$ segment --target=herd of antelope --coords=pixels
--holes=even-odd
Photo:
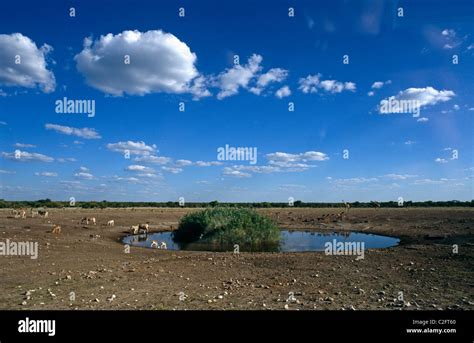
[[[49,218],[49,212],[45,210],[37,210],[32,208],[28,209],[23,208],[21,209],[12,209],[12,214],[14,218],[19,219],[25,219],[27,218],[27,214],[29,211],[31,218],[35,218],[37,216],[44,218]],[[58,224],[53,224],[53,227],[51,231],[54,234],[60,234],[61,232],[61,226],[57,225]]]
[[[344,218],[349,211],[351,207],[350,203],[346,203],[343,199],[342,202],[346,210],[339,213],[331,214],[324,214],[320,217],[317,218],[318,222],[330,223],[331,222],[338,222],[344,220]],[[370,203],[372,208],[377,209],[381,207],[380,203],[376,201],[371,201]]]
[[[162,241],[159,245],[158,242],[154,240],[153,240],[151,244],[151,248],[162,249],[166,250],[167,249],[167,245],[166,242]]]
[[[132,235],[143,234],[148,234],[149,230],[149,224],[147,223],[145,224],[132,225],[130,228],[130,232]]]
[[[344,220],[346,215],[349,211],[351,208],[351,204],[343,200],[342,199],[342,203],[345,208],[345,211],[342,211],[338,213],[323,214],[321,217],[316,218],[317,222],[327,223],[325,224],[332,223],[342,221]],[[377,210],[381,207],[380,203],[376,201],[371,201],[370,204],[371,207]],[[277,221],[281,220],[280,219],[280,212],[275,213]],[[289,212],[290,215],[293,212]]]
[[[29,211],[31,218],[35,218],[37,216],[44,218],[49,218],[49,212],[45,210],[36,210],[32,208],[30,209],[13,209],[12,212],[13,217],[19,219],[26,219]],[[130,228],[130,233],[133,235],[140,235],[149,233],[149,223],[133,225]],[[82,217],[80,221],[81,224],[90,225],[88,224],[97,225],[97,221],[95,217]],[[163,249],[167,249],[166,242],[162,242],[152,241],[151,246],[152,248]],[[56,234],[61,234],[61,226],[53,223],[51,233]],[[105,226],[115,226],[115,220],[108,220]]]
[[[14,218],[17,218],[26,219],[29,210],[31,218],[38,216],[45,218],[48,218],[49,212],[44,210],[26,209],[12,209],[12,214]]]
[[[133,235],[141,235],[145,234],[145,235],[149,233],[149,225],[150,224],[146,223],[144,224],[132,225],[130,228],[130,233]],[[163,241],[159,243],[157,241],[153,240],[151,243],[151,248],[162,249],[166,250],[167,246],[166,242]]]

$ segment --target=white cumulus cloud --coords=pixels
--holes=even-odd
[[[445,102],[450,100],[456,95],[453,91],[449,90],[438,90],[430,86],[423,88],[409,88],[399,92],[396,96],[391,97],[387,99],[383,99],[380,103],[379,110],[380,114],[384,103],[389,103],[390,100],[399,102],[402,101],[412,101],[417,103],[421,109],[422,107],[434,105],[441,102]]]
[[[261,55],[254,54],[248,59],[248,63],[244,65],[237,64],[221,73],[214,79],[214,84],[221,89],[217,95],[217,99],[220,99],[237,94],[240,88],[247,88],[250,82],[262,68],[260,65],[263,59]]]
[[[266,86],[267,87],[271,83],[275,83],[284,81],[288,75],[288,71],[284,69],[278,68],[273,68],[265,73],[260,75],[257,80],[255,86],[250,88],[249,90],[256,95],[260,95]]]
[[[14,33],[12,34],[0,34],[0,85],[30,88],[38,87],[45,93],[49,93],[54,91],[56,84],[54,75],[51,71],[47,69],[47,56],[52,49],[52,47],[46,44],[38,48],[35,42],[20,33]]]
[[[90,38],[85,38],[83,50],[75,56],[77,68],[84,76],[89,85],[105,93],[117,96],[125,94],[136,95],[142,95],[159,92],[180,94],[185,93],[191,93],[196,97],[206,96],[210,95],[205,86],[195,65],[197,58],[187,45],[171,33],[166,33],[160,30],[153,30],[142,32],[136,30],[132,31],[124,31],[115,35],[111,33],[102,36],[94,41]]]

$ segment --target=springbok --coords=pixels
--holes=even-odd
[[[14,216],[14,218],[20,218],[25,219],[26,217],[26,211],[23,209],[19,209],[21,210],[12,210],[12,212]]]
[[[331,214],[323,214],[322,218],[323,222],[327,224],[330,223],[332,218],[331,219]]]
[[[344,219],[346,212],[342,211],[344,212],[341,212],[337,214],[336,215],[337,220],[341,221],[344,220]]]
[[[114,220],[110,220],[107,222],[107,226],[114,226]]]
[[[138,234],[139,230],[139,225],[132,225],[130,228],[130,232],[133,236],[134,235]]]
[[[275,212],[276,217],[277,221],[280,220],[280,212]]]
[[[26,219],[26,211],[25,209],[21,209],[19,212],[20,215],[22,219]]]
[[[343,200],[342,201],[343,203],[346,208],[346,211],[349,211],[351,207],[350,203],[348,203]]]
[[[38,210],[38,214],[43,217],[46,218],[47,218],[49,214],[48,211],[44,210]]]
[[[61,226],[54,224],[53,227],[52,231],[50,231],[54,234],[60,234],[61,232]]]
[[[89,221],[90,221],[95,225],[96,225],[96,221],[95,217],[83,217],[81,220],[81,224],[86,223],[86,225],[89,225]]]
[[[138,227],[138,232],[139,234],[142,233],[148,234],[149,228],[149,224],[139,224]]]
[[[162,241],[159,245],[158,242],[154,240],[153,240],[151,244],[151,248],[155,248],[160,249],[167,250],[167,246],[166,242]]]

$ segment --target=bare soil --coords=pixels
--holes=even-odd
[[[401,238],[401,245],[392,248],[367,250],[363,260],[356,260],[354,256],[330,256],[320,252],[284,253],[235,253],[172,251],[132,247],[127,254],[120,239],[127,234],[129,225],[150,222],[151,232],[176,229],[179,220],[189,209],[154,208],[86,210],[70,208],[49,210],[51,218],[38,218],[14,219],[9,210],[0,210],[0,241],[38,241],[39,255],[36,260],[26,256],[0,256],[0,309],[239,309],[254,310],[315,309],[319,310],[364,309],[396,310],[437,309],[474,309],[474,209],[462,208],[437,208],[351,209],[342,222],[323,224],[316,219],[323,214],[340,212],[342,209],[264,209],[259,211],[275,219],[282,228],[321,231],[336,231],[347,230],[380,234]],[[85,216],[97,218],[97,225],[81,225],[80,219]],[[50,232],[53,224],[60,224],[63,230],[58,236]],[[114,228],[104,225],[112,219],[116,222]],[[459,253],[453,253],[453,245],[458,245]]]

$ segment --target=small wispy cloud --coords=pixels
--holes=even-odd
[[[80,167],[78,173],[77,171],[74,175],[75,178],[86,180],[91,180],[95,179],[94,175],[90,173],[88,168],[82,167]]]
[[[37,176],[50,177],[57,177],[58,175],[58,173],[54,172],[35,172],[36,177]]]
[[[31,153],[24,151],[17,150],[14,152],[10,153],[6,152],[2,152],[1,156],[12,161],[25,162],[32,162],[36,161],[43,162],[53,162],[54,158],[38,153]]]
[[[163,166],[161,169],[166,172],[172,173],[173,174],[177,174],[182,172],[184,170],[181,168],[173,167],[169,167]]]
[[[141,165],[131,165],[124,168],[128,171],[136,172],[149,173],[153,173],[155,169]]]
[[[286,85],[282,87],[275,92],[275,96],[281,99],[285,97],[287,97],[291,95],[292,94],[290,88]]]
[[[75,136],[80,137],[86,139],[100,139],[101,137],[96,131],[95,129],[91,128],[77,128],[66,126],[59,125],[55,124],[48,124],[50,123],[44,125],[47,130],[52,130],[62,134]]]
[[[36,148],[36,145],[31,144],[19,143],[15,143],[14,146],[20,148]]]

